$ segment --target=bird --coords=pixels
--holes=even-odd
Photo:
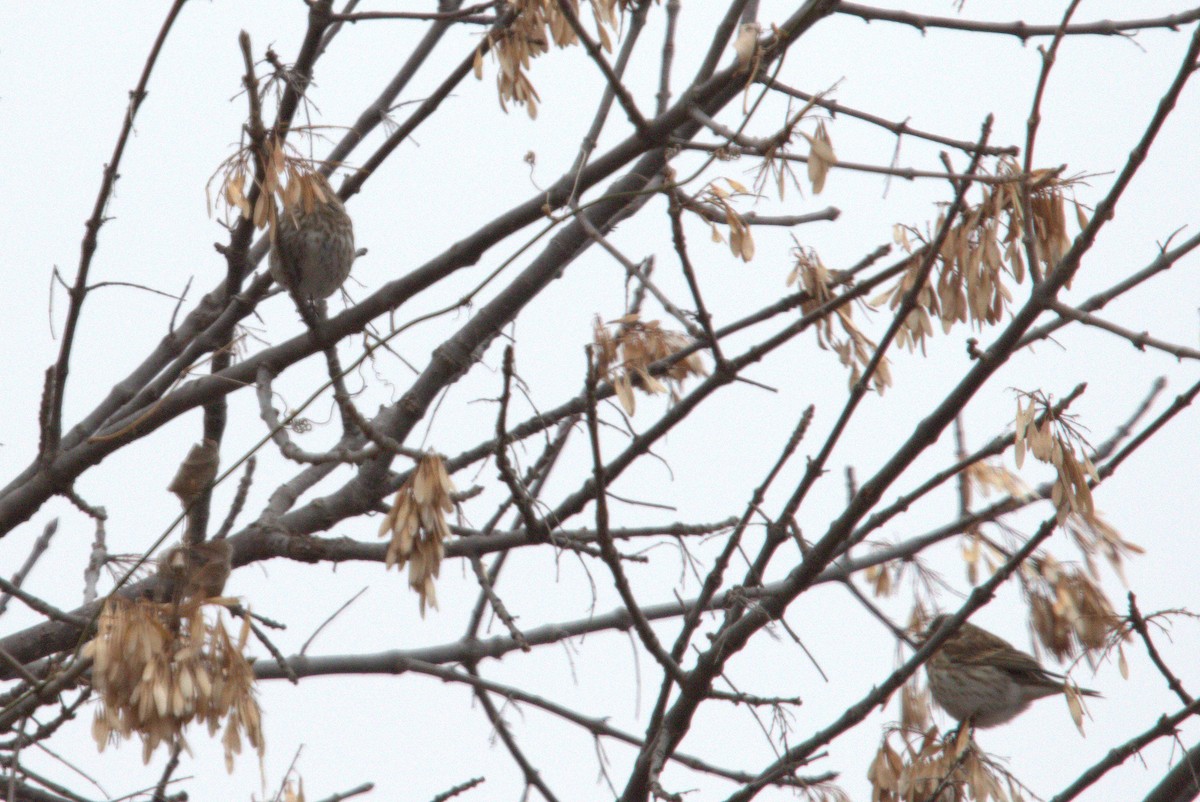
[[[762,27],[760,23],[751,21],[741,24],[733,44],[736,56],[736,73],[747,72],[752,66],[753,58],[758,48],[758,38],[762,32]]]
[[[294,196],[284,203],[276,221],[269,260],[270,273],[277,282],[297,295],[304,301],[317,301],[327,298],[339,289],[349,275],[356,254],[352,222],[343,204],[324,177],[317,172],[298,178],[300,191],[288,193]]]
[[[178,496],[185,509],[189,508],[212,483],[216,476],[219,466],[219,444],[213,439],[205,438],[202,443],[195,444],[190,450],[167,489]]]
[[[160,556],[157,568],[156,600],[160,602],[173,602],[177,604],[187,601],[203,601],[221,595],[231,571],[232,550],[230,542],[223,537],[194,544],[177,544]]]
[[[1017,649],[1003,639],[971,623],[963,623],[958,631],[942,644],[926,663],[925,667],[934,701],[952,717],[960,722],[969,721],[977,728],[989,728],[1008,722],[1027,709],[1034,700],[1066,692],[1066,681],[1063,676],[1043,669],[1034,657]],[[950,616],[937,615],[923,634],[927,640]],[[1079,695],[1095,697],[1101,695],[1094,690],[1078,689]]]

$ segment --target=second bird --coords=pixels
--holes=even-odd
[[[1006,723],[1027,709],[1034,700],[1065,692],[1065,680],[1062,676],[1046,670],[1030,655],[1017,649],[1003,639],[969,623],[963,623],[958,631],[942,644],[926,663],[926,670],[933,698],[947,713],[960,722],[969,719],[976,728],[987,728]],[[930,624],[924,636],[930,637],[949,616],[939,614]],[[1096,691],[1078,689],[1082,696],[1100,696]]]
[[[269,262],[271,276],[283,286],[296,292],[302,299],[315,301],[327,298],[339,289],[348,276],[355,257],[354,239],[352,222],[342,203],[323,176],[313,173],[299,179],[301,190],[295,200],[285,204],[278,217]]]

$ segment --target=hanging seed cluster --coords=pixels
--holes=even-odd
[[[949,231],[935,257],[934,268],[929,281],[919,291],[916,304],[897,337],[897,343],[912,350],[924,346],[925,339],[933,333],[933,320],[939,320],[945,333],[958,322],[970,322],[977,328],[1001,322],[1013,297],[1006,281],[1024,282],[1027,259],[1032,258],[1043,273],[1053,269],[1071,245],[1066,226],[1064,191],[1071,183],[1058,178],[1054,172],[1043,169],[1025,177],[1016,163],[1007,157],[1000,162],[996,176],[1002,180],[982,190],[983,198],[980,204],[968,207]],[[872,305],[895,309],[916,283],[927,247],[946,220],[943,213],[925,234],[913,226],[897,225],[893,233],[896,243],[913,255],[908,272],[891,289],[872,300]],[[1087,216],[1076,202],[1075,208],[1080,229],[1088,225]]]
[[[703,199],[724,215],[729,231],[729,247],[734,256],[748,263],[754,258],[755,246],[751,229],[732,205],[733,194],[713,182],[706,187],[702,194]],[[725,180],[736,195],[751,195],[747,188],[735,180],[726,178]],[[725,241],[716,224],[709,221],[713,242],[721,243]]]
[[[1027,402],[1024,406],[1018,401],[1015,421],[1014,456],[1017,468],[1021,469],[1027,452],[1039,461],[1052,466],[1058,475],[1052,490],[1052,500],[1057,511],[1059,525],[1064,524],[1069,514],[1074,514],[1086,520],[1095,516],[1095,507],[1088,483],[1089,478],[1098,481],[1099,476],[1087,453],[1087,444],[1066,418],[1056,414],[1046,398],[1037,393],[1026,394]]]
[[[1031,625],[1039,643],[1060,662],[1072,658],[1082,650],[1093,660],[1109,647],[1111,634],[1119,628],[1120,621],[1109,600],[1096,582],[1082,571],[1064,566],[1049,554],[1031,561],[1027,576],[1022,577],[1031,610]]]
[[[550,51],[550,42],[561,48],[577,44],[579,39],[557,0],[507,0],[504,6],[511,16],[511,23],[489,33],[487,40],[476,50],[473,67],[476,78],[482,79],[484,70],[483,61],[484,50],[490,49],[499,65],[497,80],[501,108],[507,111],[508,102],[524,106],[531,119],[536,119],[540,98],[528,74],[532,60]],[[612,52],[612,42],[619,28],[619,14],[631,4],[631,0],[590,0],[599,45],[607,52]],[[579,19],[579,0],[566,0]]]
[[[397,492],[392,505],[380,528],[379,535],[391,537],[386,556],[386,566],[409,567],[409,585],[419,596],[421,614],[424,615],[427,605],[437,609],[435,581],[444,555],[444,542],[450,534],[445,515],[455,509],[451,497],[455,489],[440,457],[435,454],[426,454],[406,481]]]
[[[694,352],[672,364],[665,373],[666,384],[650,374],[649,368],[653,363],[666,358],[693,344],[693,339],[685,333],[663,329],[659,321],[642,321],[634,313],[611,322],[616,328],[613,332],[596,316],[594,323],[594,342],[598,374],[610,380],[626,414],[634,415],[636,406],[633,390],[638,389],[649,394],[656,394],[670,391],[672,398],[677,401],[685,379],[691,375],[706,376],[707,372],[699,352]]]
[[[815,325],[819,347],[836,352],[842,365],[850,369],[850,386],[859,382],[878,345],[859,329],[853,318],[853,307],[849,304],[839,304],[829,313],[819,319]],[[801,312],[807,315],[816,311],[833,299],[834,278],[813,249],[797,245],[792,252],[794,266],[787,280],[789,286],[796,284],[808,296],[801,304]],[[889,360],[885,356],[877,365],[871,377],[872,387],[881,395],[892,383]]]
[[[229,635],[220,616],[209,624],[199,603],[188,605],[186,611],[177,618],[171,605],[113,597],[106,602],[98,621],[97,636],[85,646],[84,656],[93,659],[92,684],[100,699],[93,725],[93,735],[101,751],[110,743],[138,736],[143,743],[143,758],[146,762],[160,744],[185,746],[184,729],[193,721],[205,723],[211,736],[221,730],[227,769],[232,771],[234,756],[240,753],[245,738],[261,757],[265,747],[252,670],[243,653],[250,630],[247,616],[236,640]]]
[[[260,187],[256,185],[254,151],[248,146],[242,147],[219,166],[214,177],[220,176],[221,197],[226,209],[234,212],[243,219],[252,221],[257,229],[274,229],[281,208],[274,202],[276,198],[283,210],[296,214],[310,215],[319,205],[341,204],[325,177],[313,169],[313,165],[306,159],[268,139],[262,159],[263,176]]]
[[[872,785],[871,802],[924,802],[933,798],[940,802],[964,802],[969,799],[978,802],[1024,802],[1026,798],[1016,780],[982,753],[969,737],[970,727],[960,727],[956,738],[942,739],[935,728],[917,737],[910,731],[894,729],[886,732],[880,747],[867,772],[867,776]],[[903,743],[899,749],[892,745],[892,738],[897,734]]]

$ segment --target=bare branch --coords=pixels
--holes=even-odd
[[[836,9],[838,13],[859,17],[865,21],[881,20],[899,23],[925,31],[931,28],[943,28],[953,30],[1011,35],[1024,41],[1034,37],[1058,35],[1060,28],[1058,24],[1040,25],[1030,25],[1022,21],[1006,22],[990,22],[922,15],[901,11],[872,7],[850,2],[839,2]],[[1119,21],[1103,21],[1066,26],[1064,33],[1070,35],[1122,36],[1132,32],[1156,28],[1175,30],[1181,26],[1200,19],[1200,9],[1154,18]]]
[[[48,547],[51,539],[57,531],[59,519],[55,518],[46,523],[42,533],[35,541],[25,561],[11,579],[11,585],[19,589],[29,573]],[[0,616],[4,613],[12,595],[6,592],[0,595]]]

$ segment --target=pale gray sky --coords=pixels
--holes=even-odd
[[[5,297],[0,472],[7,482],[35,454],[41,374],[55,357],[66,297],[49,279],[55,265],[70,281],[101,173],[162,14],[164,3],[10,2],[0,8],[0,141],[5,143],[6,214],[0,215]],[[205,184],[236,146],[245,114],[237,31],[292,61],[306,20],[302,2],[189,2],[168,41],[126,153],[93,268],[93,280],[132,282],[195,298],[221,281],[225,264],[212,248],[226,233],[206,209]],[[355,298],[408,271],[569,169],[603,82],[578,48],[536,60],[530,73],[543,100],[538,119],[497,109],[493,61],[390,159],[348,206],[366,256],[355,265]],[[261,686],[268,744],[264,777],[270,793],[294,759],[311,800],[374,781],[374,800],[424,800],[476,775],[488,780],[470,799],[514,799],[522,779],[466,688],[404,676],[323,678]],[[779,79],[808,91],[827,90],[847,105],[960,139],[974,139],[985,114],[996,114],[994,142],[1021,143],[1040,61],[1035,42],[834,17],[823,22],[790,53]],[[809,338],[748,374],[780,392],[735,385],[656,450],[669,465],[648,462],[621,478],[614,492],[676,507],[672,513],[616,504],[620,525],[713,521],[738,513],[802,408],[816,404],[814,430],[770,502],[781,503],[841,408],[848,376],[835,357]],[[1135,41],[1077,37],[1064,42],[1046,96],[1035,164],[1093,176],[1076,191],[1085,205],[1105,193],[1178,65],[1191,30],[1146,32]],[[370,591],[319,637],[310,654],[338,654],[438,644],[457,639],[478,591],[467,565],[448,561],[438,586],[441,609],[421,619],[404,579],[372,563],[323,568],[276,562],[238,570],[227,590],[290,628],[276,639],[285,655],[297,651],[317,625],[363,585]],[[1147,550],[1125,572],[1143,610],[1195,607],[1198,424],[1185,412],[1096,494],[1109,522]],[[787,617],[830,679],[827,684],[787,636],[761,642],[731,665],[731,677],[743,691],[805,698],[792,723],[794,740],[826,725],[888,672],[895,657],[890,636],[839,588],[824,587],[801,598]],[[1015,388],[1063,396],[1084,379],[1090,387],[1073,408],[1096,441],[1106,439],[1161,374],[1170,382],[1156,409],[1196,380],[1194,365],[1092,331],[1068,334],[1013,362],[966,410],[970,443],[985,443],[1012,422]],[[1178,704],[1138,647],[1130,645],[1128,682],[1112,664],[1077,672],[1079,682],[1104,691],[1081,738],[1059,700],[1044,701],[1014,724],[980,734],[979,742],[1044,797]],[[1200,89],[1191,86],[1068,297],[1077,301],[1146,265],[1172,231],[1198,223]],[[607,633],[574,644],[484,664],[485,673],[640,734],[657,690],[657,667],[623,635]],[[961,327],[932,339],[928,356],[892,353],[895,388],[867,400],[799,523],[814,534],[844,505],[843,466],[868,476],[967,368],[964,341],[978,334]],[[516,328],[519,366],[539,404],[555,405],[578,391],[592,316],[617,317],[624,301],[617,267],[595,248],[524,314]],[[820,197],[791,191],[782,204],[766,198],[760,209],[798,214],[836,205],[843,217],[792,232],[832,267],[845,267],[891,237],[894,223],[924,224],[950,195],[941,181],[912,182],[835,169]],[[151,544],[178,513],[164,487],[199,430],[199,414],[176,421],[85,475],[78,492],[107,509],[110,549],[136,553]],[[173,300],[115,286],[95,293],[85,308],[65,406],[68,424],[89,409],[165,333]],[[333,142],[392,76],[425,24],[387,21],[346,26],[320,63],[311,97]],[[787,292],[789,232],[759,231],[757,258],[743,265],[698,226],[688,232],[705,289],[728,321]],[[500,591],[524,626],[583,618],[591,612],[586,578],[575,559],[528,552],[515,556]],[[28,587],[64,608],[76,607],[93,528],[74,508],[55,501],[0,543],[0,565],[16,567],[48,519],[61,515],[60,532]],[[548,783],[566,799],[608,799],[590,735],[532,709],[507,716]],[[1185,345],[1197,344],[1197,298],[1194,256],[1104,311],[1122,325]],[[495,348],[449,395],[428,429],[428,445],[451,455],[478,441],[492,420],[499,383],[499,351]],[[97,754],[90,741],[90,709],[51,744],[116,797],[155,783],[166,755],[143,767],[138,743]],[[759,768],[774,757],[757,724],[741,707],[704,712],[683,748],[726,766]],[[258,765],[246,754],[227,777],[217,743],[194,731],[180,774],[192,799],[262,799]],[[843,161],[939,170],[937,149],[909,138],[903,142],[851,118],[827,124]],[[811,772],[836,771],[855,800],[869,798],[865,770],[894,705],[830,746]],[[1178,751],[1161,741],[1083,799],[1135,799],[1158,780]],[[396,315],[400,323],[459,297],[528,238],[488,253],[479,265]],[[717,3],[683,3],[678,83],[693,72]],[[464,31],[452,33],[400,101],[423,98],[476,41]],[[614,238],[630,255],[672,258],[659,215],[628,222]],[[1054,23],[1062,4],[970,1],[964,17]],[[366,372],[365,411],[400,396],[413,374],[394,358]],[[1025,649],[1031,644],[1012,588],[975,620]],[[460,313],[414,329],[395,346],[420,371],[433,347],[466,319]],[[1200,656],[1195,626],[1183,623],[1159,644],[1194,691]],[[649,108],[663,28],[657,8],[630,78]],[[656,552],[654,567],[630,572],[648,601],[668,601],[684,570]],[[231,398],[229,452],[253,445],[264,432],[250,393]],[[247,350],[293,336],[300,328],[289,300],[268,304]],[[1078,11],[1078,21],[1165,14],[1187,3],[1088,2]],[[884,530],[894,539],[946,521],[956,502],[949,491]],[[674,768],[665,777],[690,800],[722,799],[733,787]],[[268,449],[248,509],[254,515],[287,466]],[[283,376],[276,388],[298,404],[324,370],[316,363]],[[46,755],[24,755],[29,763],[94,799],[101,794]],[[606,741],[604,759],[619,788],[634,751]],[[968,590],[953,541],[936,553],[952,587]],[[375,541],[378,517],[339,524],[330,534]],[[619,605],[608,577],[595,569],[598,613]],[[955,15],[950,0],[896,3],[918,13]],[[916,468],[948,465],[954,445],[945,437]],[[454,478],[460,487],[497,484],[491,465]],[[765,135],[784,118],[781,104],[764,110],[751,132]],[[37,620],[14,604],[3,621],[6,635]],[[764,0],[760,20],[781,20],[797,3]],[[724,174],[748,184],[753,161],[724,164]],[[303,441],[314,450],[337,436],[330,425]],[[1120,612],[1126,591],[1110,572],[1106,587]],[[1064,561],[1077,555],[1062,536],[1051,548]],[[219,488],[215,510],[227,507],[235,483]],[[424,9],[431,3],[377,3],[371,8]],[[491,510],[483,501],[466,512],[479,525]],[[640,397],[638,406],[657,414],[666,401]],[[1034,484],[1050,475],[1028,464],[1022,475]],[[1200,731],[1193,722],[1180,735],[1189,747]],[[683,279],[663,273],[665,289],[677,291]],[[736,123],[742,103],[734,102],[722,119]],[[878,314],[867,327],[878,335],[888,318]],[[1016,520],[1031,529],[1046,511]]]

